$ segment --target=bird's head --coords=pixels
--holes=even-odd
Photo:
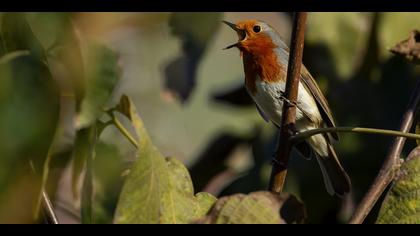
[[[238,33],[239,41],[225,48],[226,49],[236,47],[243,52],[249,53],[255,55],[259,55],[267,53],[267,51],[271,51],[275,48],[284,44],[280,38],[279,35],[271,26],[264,22],[255,20],[247,20],[236,23],[236,24],[225,21],[222,21]]]

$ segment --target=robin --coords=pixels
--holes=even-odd
[[[239,38],[238,42],[227,47],[225,49],[236,47],[240,50],[243,61],[245,76],[245,85],[248,92],[256,104],[257,109],[261,115],[267,122],[271,121],[275,126],[280,127],[282,113],[282,109],[284,102],[288,102],[283,95],[285,90],[287,68],[289,55],[289,49],[280,36],[271,26],[264,22],[255,20],[247,20],[234,24],[226,21],[222,21],[237,32]],[[309,158],[314,154],[320,166],[326,188],[329,194],[341,196],[345,193],[349,192],[351,186],[350,179],[338,160],[336,153],[331,143],[333,139],[338,141],[338,136],[336,132],[329,134],[319,134],[313,136],[301,143],[294,146],[302,156]],[[318,85],[304,65],[302,65],[296,108],[296,131],[299,132],[324,127],[335,127],[335,125],[330,108]]]

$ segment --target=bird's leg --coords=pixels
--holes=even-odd
[[[280,90],[279,92],[279,96],[276,98],[279,99],[285,102],[289,105],[291,106],[295,106],[298,109],[304,114],[308,117],[311,117],[305,112],[306,111],[302,109],[304,108],[301,108],[298,102],[292,102],[288,99],[285,96],[285,92]]]
[[[298,102],[293,102],[286,98],[285,96],[285,92],[283,91],[279,91],[279,97],[276,97],[279,99],[287,103],[291,106],[295,106],[300,109],[297,103]]]

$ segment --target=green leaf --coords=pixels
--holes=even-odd
[[[36,37],[44,48],[49,52],[54,49],[63,45],[64,38],[68,37],[73,32],[69,32],[70,19],[73,13],[65,12],[32,12],[28,13],[25,13],[25,16],[31,29]]]
[[[81,215],[82,223],[87,224],[94,223],[93,212],[93,183],[94,169],[93,164],[96,154],[95,150],[97,141],[99,138],[100,134],[107,125],[106,123],[98,122],[94,125],[78,130],[76,134],[75,147],[74,145],[72,176],[72,190],[73,196],[76,200],[79,199],[79,189],[78,182],[84,168],[86,165],[86,171],[83,180],[82,192],[81,207]]]
[[[217,198],[210,194],[205,192],[200,192],[195,195],[196,198],[198,203],[198,207],[196,213],[196,215],[197,217],[206,215],[210,210],[217,200]]]
[[[90,45],[86,67],[87,70],[86,75],[87,82],[86,95],[81,106],[81,111],[78,117],[78,122],[77,127],[80,128],[87,127],[92,124],[102,115],[106,105],[111,96],[113,90],[117,83],[121,73],[120,67],[118,65],[117,61],[118,59],[116,54],[111,50],[104,46],[98,45]]]
[[[215,198],[208,194],[199,194],[195,197],[191,180],[188,171],[182,163],[174,158],[164,158],[151,141],[142,121],[138,115],[135,107],[127,96],[123,96],[117,109],[131,120],[138,138],[139,149],[138,152],[138,158],[130,171],[130,173],[125,182],[118,203],[114,223],[189,223],[206,213]]]
[[[382,204],[376,223],[381,224],[416,224],[420,224],[420,147],[416,147],[402,165],[398,174],[394,182],[386,196]]]
[[[308,44],[325,44],[333,57],[338,75],[345,78],[351,76],[355,69],[360,59],[360,56],[365,48],[365,44],[368,36],[365,29],[368,24],[369,15],[367,14],[353,12],[339,13],[335,13],[331,12],[327,13],[322,13],[318,12],[309,14],[308,19],[308,30],[305,36],[305,39]]]
[[[26,50],[30,51],[32,55],[44,61],[46,60],[45,52],[41,44],[38,39],[34,35],[27,21],[24,13],[4,13],[1,17],[1,36],[5,52],[11,52],[21,50]]]
[[[216,202],[211,211],[207,216],[199,220],[198,223],[223,224],[270,224],[293,223],[303,223],[306,217],[306,212],[303,204],[295,196],[288,194],[281,194],[280,196],[269,192],[261,191],[259,192],[254,192],[247,195],[243,194],[237,194],[221,198]]]
[[[16,183],[23,179],[28,186],[24,199],[16,195],[14,201],[21,203],[18,207],[24,212],[36,209],[36,203],[41,193],[43,172],[46,171],[44,167],[48,152],[53,141],[59,116],[59,95],[58,88],[45,63],[26,51],[16,51],[3,56],[0,60],[0,138],[0,151],[1,155],[0,162],[0,195],[5,196],[12,194],[15,188],[19,187]],[[36,175],[32,174],[28,161],[32,162]],[[10,202],[4,201],[4,207],[9,207]],[[0,205],[0,219],[3,213]],[[10,209],[5,212],[11,213]]]
[[[83,61],[81,46],[80,48],[81,41],[72,22],[71,15],[70,13],[64,14],[48,13],[48,15],[37,13],[35,19],[30,22],[33,26],[34,32],[41,40],[48,50],[49,60],[57,59],[64,67],[65,69],[63,77],[69,77],[72,84],[76,105],[76,112],[79,113],[81,109],[81,105],[86,93],[86,88],[87,84],[86,80],[84,60]],[[47,27],[45,23],[50,21],[56,22],[52,28],[50,23]]]
[[[86,161],[91,153],[91,149],[95,146],[96,136],[93,135],[93,126],[81,129],[77,131],[73,153],[72,174],[72,191],[74,199],[79,199],[79,194],[80,196],[78,185],[79,178],[82,172],[85,165]]]
[[[83,224],[90,224],[94,223],[92,205],[93,207],[93,163],[95,156],[95,149],[97,138],[96,130],[96,126],[92,124],[92,126],[88,128],[87,134],[89,142],[89,146],[87,150],[86,165],[86,171],[83,183],[82,191],[81,212],[81,219]]]
[[[113,218],[118,200],[121,191],[124,178],[122,175],[123,171],[126,170],[128,165],[123,158],[117,145],[111,144],[98,141],[95,150],[95,157],[93,167],[94,167],[95,185],[95,193],[93,203],[93,209],[95,224],[109,224],[113,222]]]

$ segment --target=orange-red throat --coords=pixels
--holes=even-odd
[[[278,47],[273,41],[268,33],[263,31],[264,26],[255,20],[248,20],[234,24],[227,22],[226,23],[238,33],[239,39],[240,41],[226,48],[236,47],[240,50],[243,58],[245,77],[245,82],[248,89],[252,94],[256,94],[256,83],[257,75],[264,81],[268,83],[278,82],[285,79],[284,77],[285,70],[279,63],[277,54],[275,49]]]

